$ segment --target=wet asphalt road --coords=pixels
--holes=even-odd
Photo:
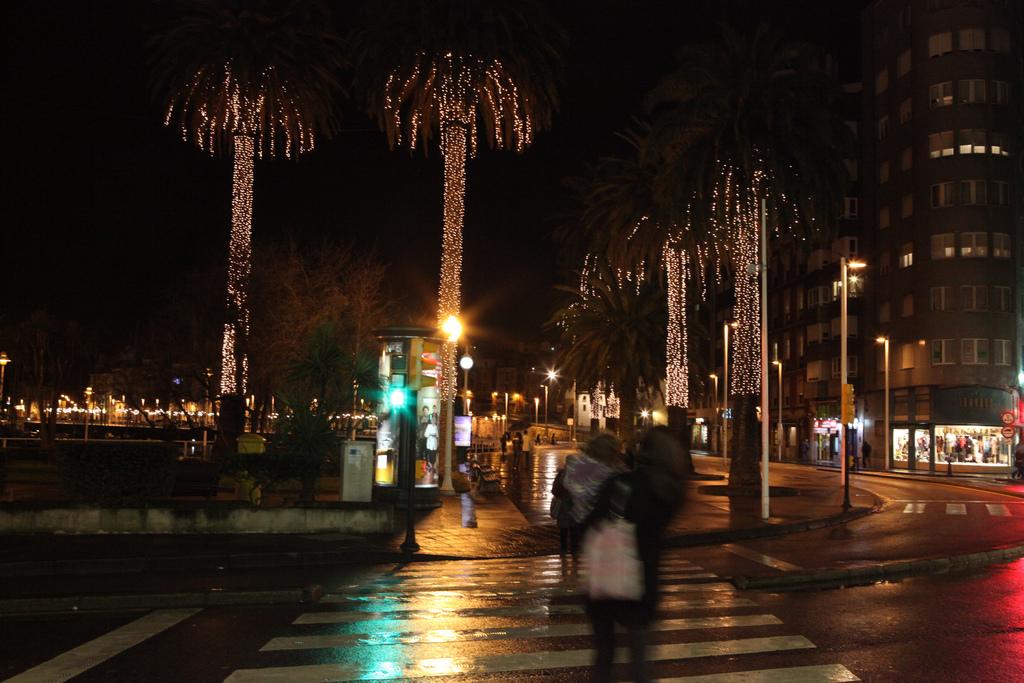
[[[327,596],[318,605],[207,609],[199,611],[84,670],[76,681],[286,681],[363,680],[574,681],[587,679],[590,641],[572,570],[553,557],[527,560],[469,561],[413,566],[380,566],[337,576]],[[658,629],[651,633],[653,673],[657,679],[706,675],[701,683],[733,683],[737,680],[808,682],[829,680],[992,682],[1024,681],[1024,560],[973,574],[925,578],[848,589],[785,593],[737,592],[710,573],[717,553],[737,571],[750,560],[726,557],[718,548],[672,552],[663,574],[665,591]],[[120,614],[82,614],[0,620],[0,679],[39,666],[18,681],[54,681],[54,659],[74,648],[85,647],[56,663],[82,668],[104,647],[103,636],[159,612],[132,612]],[[724,676],[731,672],[760,672],[762,678],[740,679]],[[628,680],[628,669],[619,666],[618,680]],[[763,677],[779,669],[787,670],[782,678]]]

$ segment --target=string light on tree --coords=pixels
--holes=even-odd
[[[688,369],[687,314],[687,284],[689,277],[688,259],[686,252],[665,244],[663,259],[665,266],[668,292],[667,296],[668,318],[666,342],[666,390],[665,401],[667,406],[688,407]]]

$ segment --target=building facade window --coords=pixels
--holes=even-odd
[[[1010,235],[1006,233],[992,233],[992,255],[996,258],[1010,258],[1011,254],[1011,246]]]
[[[961,234],[961,246],[960,253],[961,257],[972,258],[988,257],[988,244],[987,233],[983,232],[965,232]]]
[[[929,57],[937,57],[952,52],[952,31],[947,31],[933,34],[929,36],[928,45]]]
[[[902,150],[901,155],[901,170],[906,171],[911,169],[913,165],[913,151],[912,147],[907,147]]]
[[[899,268],[907,268],[913,265],[913,243],[905,243],[900,247]]]
[[[991,49],[996,52],[1006,54],[1010,54],[1010,33],[1008,29],[1004,28],[993,28],[991,32]]]
[[[987,287],[984,285],[960,285],[961,303],[960,310],[969,311],[983,311],[987,309]]]
[[[993,364],[998,365],[1010,365],[1010,360],[1011,356],[1010,351],[1011,345],[1010,340],[1004,339],[994,339],[992,351],[993,359]]]
[[[1010,152],[1007,146],[1007,137],[1005,133],[993,132],[991,138],[991,154],[999,156],[1009,156]]]
[[[931,341],[931,361],[932,365],[949,365],[954,363],[953,356],[953,349],[954,339],[935,339]]]
[[[901,317],[912,317],[914,314],[914,299],[913,294],[908,293],[903,296],[901,300]]]
[[[961,129],[959,132],[959,154],[982,154],[987,151],[986,144],[987,132],[983,129]]]
[[[1009,85],[1007,81],[992,80],[993,102],[998,105],[1004,105],[1008,104],[1009,96]]]
[[[905,194],[901,200],[901,217],[905,219],[911,217],[913,214],[913,194]]]
[[[891,218],[890,211],[889,207],[883,207],[879,209],[878,225],[879,229],[885,229],[890,227],[891,223]]]
[[[990,193],[989,200],[990,204],[998,206],[1009,206],[1009,183],[1005,181],[993,181],[990,185]]]
[[[858,373],[858,356],[849,355],[847,362],[847,371],[848,377],[856,377]],[[841,374],[841,367],[840,365],[841,357],[835,357],[831,359],[832,378],[840,378]]]
[[[909,122],[911,119],[913,114],[912,109],[912,98],[907,98],[901,102],[899,106],[899,121],[901,124]]]
[[[959,200],[961,205],[985,205],[987,202],[987,182],[984,180],[975,180],[964,180],[960,182],[960,191]]]
[[[936,184],[931,186],[931,208],[937,208],[950,207],[955,204],[956,184],[953,182],[946,182]]]
[[[958,82],[958,101],[961,103],[984,103],[986,100],[986,81],[983,79],[965,79]]]
[[[881,302],[879,306],[878,318],[880,323],[886,323],[890,322],[891,318],[891,306],[890,302],[886,301],[887,302]]]
[[[881,275],[887,275],[891,269],[891,251],[885,250],[879,255],[879,270]]]
[[[931,311],[948,311],[953,309],[953,288],[949,286],[930,287],[930,305]]]
[[[997,285],[993,287],[993,309],[1000,312],[1009,312],[1013,310],[1011,296],[1011,288],[1008,286]]]
[[[806,378],[808,382],[817,382],[823,380],[823,371],[824,361],[811,361],[807,363]]]
[[[875,87],[875,91],[876,95],[884,92],[888,87],[889,76],[888,67],[882,69],[876,74]]]
[[[985,32],[983,28],[965,28],[959,30],[958,41],[960,50],[985,50]]]
[[[936,108],[945,106],[949,106],[953,104],[953,81],[946,81],[933,84],[929,86],[929,108]]]
[[[910,71],[912,63],[912,53],[910,48],[905,48],[897,57],[896,63],[897,77],[899,78],[903,77]]]
[[[987,365],[989,361],[989,344],[988,339],[973,339],[970,338],[961,340],[961,363],[965,365]]]
[[[915,344],[909,343],[900,344],[899,352],[900,369],[911,369],[915,367]]]
[[[952,156],[955,152],[953,131],[944,131],[936,133],[929,134],[929,158],[935,158]]]
[[[953,233],[944,233],[931,236],[930,240],[931,244],[931,256],[932,260],[939,260],[953,258],[955,255],[955,239]]]
[[[879,164],[878,171],[878,183],[884,183],[888,182],[890,174],[890,165],[888,161],[884,161]]]
[[[853,219],[858,217],[859,213],[859,197],[844,197],[844,206],[843,219]]]
[[[889,123],[889,119],[887,115],[879,118],[877,122],[877,134],[878,140],[883,140],[887,137],[888,133]]]

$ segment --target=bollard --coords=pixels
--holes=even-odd
[[[946,473],[948,477],[952,477],[952,460],[949,458],[947,458],[947,473]]]

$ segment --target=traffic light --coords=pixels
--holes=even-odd
[[[841,422],[845,425],[854,422],[855,416],[855,401],[854,388],[852,384],[847,383],[842,385],[841,396]]]

